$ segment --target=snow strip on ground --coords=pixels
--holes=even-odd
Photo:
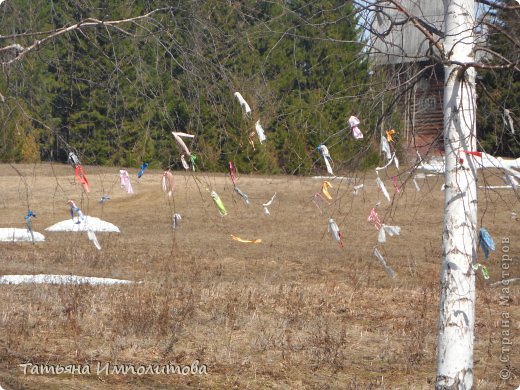
[[[88,231],[89,229],[95,232],[120,232],[119,228],[111,223],[102,220],[96,217],[85,216],[83,220],[79,224],[77,218],[73,219],[75,220],[70,219],[59,222],[45,229],[46,231],[59,232],[81,232]]]
[[[90,277],[71,275],[54,275],[40,274],[38,275],[6,275],[0,276],[0,284],[25,284],[29,283],[36,284],[75,284],[104,285],[125,284],[134,283],[134,281],[117,279],[94,277]]]
[[[6,242],[21,241],[28,241],[32,242],[32,238],[30,233],[26,229],[14,228],[0,228],[0,241]],[[45,241],[45,237],[41,233],[33,232],[35,242],[38,241],[38,242]]]

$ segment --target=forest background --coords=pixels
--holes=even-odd
[[[197,135],[190,146],[197,157],[197,168],[220,172],[231,160],[241,172],[308,174],[319,159],[316,145],[326,142],[332,155],[341,167],[352,169],[371,167],[379,162],[379,136],[385,127],[402,128],[402,121],[394,91],[388,88],[387,75],[370,65],[368,35],[364,32],[359,11],[350,1],[333,0],[260,2],[256,1],[99,1],[36,2],[25,0],[9,0],[0,7],[1,47],[16,44],[29,45],[38,39],[38,33],[51,31],[91,18],[98,20],[126,19],[160,9],[149,18],[115,26],[102,25],[75,29],[4,67],[0,81],[0,162],[66,161],[68,152],[75,151],[83,163],[132,167],[148,162],[152,168],[180,169],[179,150],[170,131],[181,131]],[[520,141],[504,121],[504,108],[508,109],[514,122],[520,107],[518,71],[480,69],[477,131],[481,149],[496,155],[517,157],[520,152]],[[519,55],[512,52],[507,40],[520,30],[516,12],[490,12],[487,19],[510,35],[488,33],[488,46],[516,61]],[[268,142],[251,146],[248,139],[258,119],[266,131]],[[352,115],[359,117],[365,137],[361,142],[352,137],[347,119]],[[233,94],[241,92],[252,108],[252,115],[246,117]],[[17,56],[15,49],[0,51],[0,61],[5,64]]]

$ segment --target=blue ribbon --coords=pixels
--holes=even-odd
[[[138,178],[141,178],[143,175],[148,166],[148,163],[143,163],[141,166],[139,171],[137,175]]]
[[[491,251],[495,251],[495,245],[493,240],[489,233],[485,228],[481,228],[479,232],[479,243],[484,253],[485,258],[488,259],[490,252]]]

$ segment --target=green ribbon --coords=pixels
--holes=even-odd
[[[219,197],[217,193],[214,191],[212,191],[211,194],[210,194],[221,216],[225,216],[227,215],[227,211],[222,201]]]
[[[483,265],[479,263],[474,263],[476,264],[472,264],[472,268],[476,271],[480,268],[483,276],[485,280],[488,280],[490,277],[489,272],[486,266],[483,266]]]

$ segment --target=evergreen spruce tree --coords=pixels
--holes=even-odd
[[[481,147],[490,154],[508,157],[518,157],[520,153],[520,79],[519,72],[511,71],[511,69],[496,69],[492,70],[479,70],[478,99],[478,109],[477,130]],[[496,10],[484,19],[488,24],[483,27],[488,31],[487,40],[484,44],[500,55],[514,63],[518,63],[520,56],[518,40],[520,35],[520,10]],[[515,5],[516,1],[499,1],[507,5]],[[510,41],[512,39],[518,44],[512,45]]]
[[[363,53],[352,5],[338,0],[324,0],[311,3],[296,1],[281,3],[246,1],[231,4],[219,1],[142,2],[92,0],[84,3],[42,3],[40,7],[26,0],[13,0],[4,11],[5,28],[11,32],[47,31],[72,24],[84,19],[113,20],[139,15],[161,6],[172,6],[172,12],[157,13],[152,21],[124,26],[125,31],[101,26],[74,30],[29,55],[8,69],[8,78],[0,82],[9,99],[22,99],[25,109],[17,114],[30,118],[42,159],[65,161],[69,147],[77,150],[85,163],[137,166],[145,160],[156,166],[179,168],[179,151],[171,135],[172,130],[194,133],[196,137],[191,145],[201,169],[223,170],[232,160],[241,172],[272,172],[307,173],[319,158],[315,146],[327,139],[337,161],[351,159],[368,141],[356,142],[350,137],[347,121],[350,115],[361,116],[368,129],[374,122],[356,97],[361,93],[366,74]],[[254,134],[255,148],[250,145],[249,138],[258,119],[266,131],[268,142],[261,146]],[[2,131],[6,134],[12,133],[14,124],[7,120],[12,109],[20,111],[20,106],[9,104],[0,107],[0,116],[7,125]],[[254,110],[251,116],[244,116],[233,94],[240,91]],[[35,37],[28,36],[21,44],[30,44]],[[12,159],[8,153],[2,151],[1,159]],[[16,18],[6,20],[5,14],[14,13]]]

